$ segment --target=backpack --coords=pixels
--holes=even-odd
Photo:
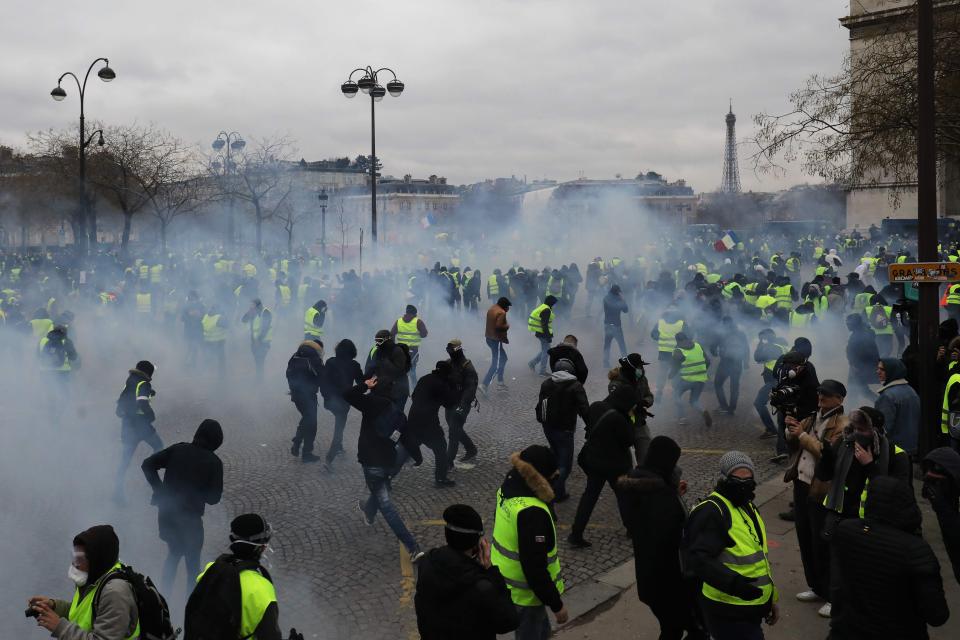
[[[242,560],[228,554],[221,556],[211,565],[207,569],[189,597],[185,611],[184,640],[235,640],[239,637],[242,611],[242,597],[240,583],[240,572],[244,570],[256,570],[272,582],[268,572],[260,566],[258,562],[250,560]]]
[[[288,362],[286,373],[287,382],[299,382],[315,380],[320,376],[308,358],[294,354]]]
[[[64,365],[67,359],[67,353],[63,341],[48,340],[44,346],[42,352],[42,356],[51,368],[57,369]]]
[[[400,348],[404,352],[405,358],[405,362],[404,373],[408,373],[411,369],[412,365],[412,360],[409,347],[407,344],[400,343],[396,343],[396,347]]]
[[[104,579],[94,599],[92,607],[92,621],[96,620],[100,597],[102,596],[104,586],[113,579],[122,579],[129,583],[133,590],[137,609],[140,628],[140,637],[144,640],[174,640],[181,630],[174,631],[167,602],[149,577],[136,572],[131,566],[121,565],[120,569],[110,572]]]
[[[889,323],[888,318],[882,306],[875,305],[872,311],[869,319],[871,327],[875,329],[885,329]]]
[[[134,413],[134,406],[136,402],[134,397],[136,385],[125,385],[116,402],[116,406],[115,415],[121,418]]]
[[[382,412],[375,420],[375,430],[380,437],[391,439],[395,445],[399,439],[401,434],[405,431],[407,424],[406,417],[404,413],[396,409],[391,403],[390,407]]]

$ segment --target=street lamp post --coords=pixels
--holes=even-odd
[[[371,130],[371,152],[370,163],[371,199],[371,230],[373,247],[377,242],[377,207],[376,200],[377,168],[375,128],[375,103],[381,101],[387,93],[394,97],[398,97],[403,91],[405,87],[404,83],[398,80],[396,75],[390,68],[383,68],[375,70],[368,66],[364,68],[358,68],[351,72],[347,80],[341,86],[341,90],[345,97],[352,98],[360,91],[370,96]],[[389,71],[393,79],[386,83],[385,87],[379,83],[378,74]],[[356,82],[353,78],[359,71],[362,75]]]
[[[322,258],[322,264],[326,263],[327,256],[326,251],[326,210],[329,197],[325,188],[322,188],[318,196],[321,209],[321,236]]]
[[[217,152],[224,151],[218,159],[213,161],[212,168],[218,169],[222,168],[225,182],[230,173],[235,170],[236,165],[231,158],[231,151],[240,151],[245,147],[246,143],[237,131],[228,132],[221,130],[211,146]],[[228,198],[227,237],[227,246],[233,246],[235,237],[235,226],[233,200],[232,191]]]
[[[58,77],[57,86],[49,93],[55,101],[62,101],[68,95],[61,85],[63,79],[68,76],[74,79],[78,87],[80,104],[79,145],[79,169],[81,222],[79,225],[81,233],[86,234],[86,244],[80,247],[81,253],[86,254],[88,249],[91,245],[96,246],[97,240],[97,229],[95,213],[91,209],[87,193],[86,174],[86,150],[96,134],[98,136],[97,145],[103,147],[104,143],[102,128],[92,132],[88,138],[85,129],[85,96],[87,81],[92,70],[101,60],[105,65],[96,73],[103,82],[110,82],[116,78],[115,71],[110,67],[108,58],[101,57],[95,59],[89,66],[82,83],[74,72],[67,72]],[[75,243],[80,239],[75,238]]]

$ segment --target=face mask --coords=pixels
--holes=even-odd
[[[755,497],[755,493],[756,483],[754,479],[743,479],[732,477],[724,480],[724,494],[731,502],[737,506],[744,506],[750,503]]]
[[[867,450],[871,450],[874,444],[874,437],[871,435],[867,435],[856,433],[854,435],[854,441],[862,447]]]
[[[68,577],[77,587],[81,587],[86,584],[88,577],[88,572],[81,571],[78,569],[71,563],[68,572]]]

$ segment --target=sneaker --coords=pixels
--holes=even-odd
[[[482,396],[486,397],[488,392],[488,385],[483,384],[479,385],[478,390]]]
[[[689,422],[685,419],[687,418],[680,418],[677,420],[677,424],[680,425],[687,425],[688,423]]]
[[[508,391],[509,387],[503,382],[498,382],[497,385],[497,390],[500,391]]]
[[[293,441],[293,443],[290,451],[293,456],[296,457],[300,455],[300,442],[298,441]]]
[[[418,550],[411,554],[411,563],[414,564],[418,563],[426,554],[422,551]]]
[[[362,513],[364,523],[368,526],[372,526],[375,520],[367,516],[365,509],[365,504],[363,500],[358,500],[358,510]]]
[[[476,458],[477,454],[477,450],[470,452],[465,452],[463,456],[458,460],[461,462],[468,462]]]
[[[831,618],[832,607],[830,602],[826,602],[817,612],[820,617],[827,618]]]
[[[702,414],[706,428],[711,428],[713,423],[713,418],[709,411],[703,409]]]
[[[769,461],[771,463],[779,464],[787,461],[789,457],[787,453],[778,454],[770,458]]]
[[[467,462],[463,462],[458,460],[453,463],[453,468],[461,470],[470,470],[475,468],[477,466],[473,463]]]
[[[773,432],[765,431],[759,436],[759,439],[767,439],[776,438],[777,434]]]
[[[573,548],[583,549],[591,547],[593,544],[581,537],[576,537],[571,534],[567,539],[567,541]]]
[[[435,480],[434,485],[437,488],[447,488],[455,486],[456,482],[454,480],[447,478]]]
[[[811,590],[807,590],[796,594],[796,599],[801,602],[815,602],[821,600],[820,596],[818,596],[815,592]]]

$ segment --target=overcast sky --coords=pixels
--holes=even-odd
[[[107,86],[94,78],[86,102],[88,116],[110,123],[153,122],[187,140],[207,146],[220,129],[236,129],[249,138],[287,134],[297,141],[297,155],[312,159],[369,153],[369,98],[343,99],[338,85],[358,66],[392,67],[408,87],[400,98],[386,98],[377,108],[378,153],[387,174],[444,175],[456,184],[509,175],[560,179],[603,178],[655,170],[672,180],[684,177],[697,191],[713,191],[721,181],[726,103],[732,97],[741,141],[751,134],[753,113],[787,109],[789,95],[810,74],[836,71],[849,42],[837,19],[846,13],[847,1],[779,2],[775,0],[592,0],[429,0],[377,2],[168,0],[161,2],[46,0],[10,0],[0,27],[0,144],[23,145],[27,131],[70,125],[78,110],[76,88],[64,83],[69,98],[57,104],[48,95],[63,71],[83,72],[95,56],[109,57],[118,79]],[[800,182],[820,182],[795,168],[782,179],[752,174],[746,144],[740,147],[743,188],[769,190]]]

